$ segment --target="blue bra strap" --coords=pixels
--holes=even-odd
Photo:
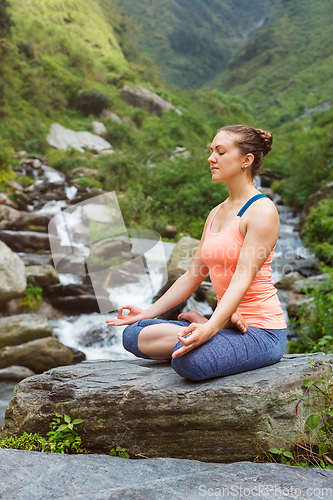
[[[238,213],[237,216],[241,217],[250,205],[258,199],[262,198],[263,197],[267,197],[266,195],[262,194],[258,194],[254,196],[249,200],[246,203],[241,209]]]

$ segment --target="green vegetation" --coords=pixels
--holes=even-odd
[[[320,379],[307,380],[302,384],[307,390],[306,396],[302,398],[297,402],[295,410],[300,422],[304,421],[301,410],[302,404],[305,409],[313,412],[306,419],[296,442],[284,437],[280,437],[290,442],[291,451],[287,450],[274,448],[269,449],[265,456],[267,460],[276,462],[275,456],[282,463],[288,465],[306,467],[317,467],[325,469],[333,470],[333,404],[332,400],[333,378],[333,373],[331,368],[326,368]]]
[[[131,38],[136,41],[139,50],[156,61],[161,66],[163,74],[170,84],[183,88],[198,88],[226,68],[229,60],[244,43],[251,32],[255,31],[270,9],[270,2],[263,0],[229,2],[228,0],[165,0],[162,8],[160,2],[153,2],[149,0],[118,0],[119,7],[132,21],[133,29],[131,33]]]
[[[127,452],[126,448],[124,448],[118,445],[115,449],[113,447],[110,451],[110,456],[120,456],[118,457],[129,459],[130,457],[130,456]]]
[[[0,0],[0,38],[1,38],[7,35],[14,23],[10,14],[7,10],[10,4],[7,0]]]
[[[317,206],[312,207],[309,216],[301,234],[304,241],[305,245],[313,249],[320,260],[333,267],[333,199],[327,198],[320,201]]]
[[[28,311],[37,309],[41,306],[43,299],[43,289],[39,286],[28,283],[25,291],[22,296],[19,300],[19,306]]]
[[[43,437],[38,433],[33,434],[24,432],[22,436],[13,435],[0,440],[0,448],[6,448],[53,453],[87,453],[87,450],[81,447],[82,442],[77,430],[76,426],[85,421],[81,419],[76,419],[72,421],[69,416],[56,413],[56,415],[50,425],[51,431],[47,433],[48,438]],[[63,424],[61,422],[63,418]]]

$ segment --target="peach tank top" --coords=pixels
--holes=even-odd
[[[219,233],[211,233],[211,227],[217,213],[223,205],[223,202],[216,212],[207,228],[203,244],[201,250],[201,257],[203,262],[209,267],[211,280],[219,302],[225,292],[235,271],[238,259],[244,240],[244,238],[239,230],[240,216],[236,216],[230,225]],[[246,294],[239,305],[238,309],[249,324],[259,328],[268,329],[283,329],[287,327],[279,299],[277,295],[277,290],[274,286],[272,279],[272,270],[270,265],[273,259],[274,247],[267,259],[253,280]]]

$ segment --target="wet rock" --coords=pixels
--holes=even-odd
[[[169,279],[172,283],[183,274],[187,271],[191,263],[193,257],[199,245],[200,241],[195,239],[187,236],[181,238],[173,249],[172,254],[168,263],[168,273]]]
[[[17,204],[13,201],[4,193],[0,193],[0,205],[5,205],[15,209],[19,209],[18,208]]]
[[[50,238],[53,241],[55,246],[60,244],[60,238],[56,236],[46,233],[31,231],[18,231],[2,230],[0,233],[0,240],[4,242],[8,247],[17,252],[25,251],[26,250],[30,251],[41,250],[50,250]]]
[[[304,295],[294,293],[290,298],[290,300],[287,306],[288,317],[291,318],[298,319],[300,315],[301,309],[305,310],[306,318],[310,321],[315,311],[315,307],[313,303],[314,298],[310,297],[304,297]]]
[[[26,267],[26,272],[27,282],[45,288],[49,286],[54,284],[59,283],[59,279],[58,274],[54,267],[50,265],[33,265]]]
[[[11,207],[3,204],[0,204],[0,228],[1,228],[9,221],[13,220],[18,217],[20,212],[14,208]]]
[[[16,315],[28,313],[30,314],[32,313],[41,316],[50,320],[59,318],[64,316],[64,312],[61,311],[55,308],[50,304],[44,300],[41,303],[40,307],[32,309],[27,310],[26,306],[23,306],[20,299],[12,299],[11,301],[7,302],[6,307],[6,315]]]
[[[162,98],[158,95],[151,91],[139,85],[135,86],[129,86],[125,85],[122,90],[122,95],[123,99],[126,103],[131,105],[135,107],[142,107],[146,108],[152,114],[156,114],[157,116],[161,116],[163,111],[170,110],[175,110],[177,114],[181,115],[182,113],[180,110],[176,109],[173,105]]]
[[[129,238],[124,236],[117,236],[119,237],[106,238],[92,245],[90,254],[90,258],[106,259],[119,256],[124,252],[129,255],[129,259],[131,259],[131,250],[132,246]]]
[[[25,267],[22,261],[4,242],[0,241],[0,306],[4,304],[13,298],[21,295],[26,290],[26,284]]]
[[[300,273],[296,271],[288,274],[284,275],[282,279],[274,285],[277,289],[289,290],[293,290],[293,286],[295,282],[304,279]]]
[[[0,350],[0,368],[5,368],[14,365],[24,366],[37,373],[41,373],[54,367],[62,366],[71,364],[73,359],[73,355],[70,349],[62,344],[56,339],[53,337],[44,338],[35,340],[16,346],[7,346],[1,349]]]
[[[304,404],[296,417],[295,406],[306,390],[301,384],[309,378],[320,376],[325,369],[320,360],[332,366],[333,356],[321,354],[287,355],[279,362],[270,366],[226,377],[215,378],[201,382],[192,382],[180,377],[174,372],[169,363],[146,360],[124,361],[88,361],[69,367],[61,367],[23,381],[16,387],[14,397],[7,408],[5,424],[3,430],[5,436],[13,433],[34,432],[47,433],[49,423],[56,412],[85,420],[81,427],[83,446],[106,453],[119,442],[131,453],[141,452],[154,456],[199,459],[203,461],[229,462],[254,459],[258,452],[256,446],[264,450],[276,445],[276,436],[280,437],[279,446],[289,449],[289,443],[282,438],[295,439],[303,420],[311,409]],[[313,366],[307,361],[312,358]]]
[[[37,375],[36,374],[36,373],[28,368],[27,368],[23,366],[17,366],[13,365],[6,368],[0,369],[0,381],[3,382],[7,382],[14,381],[19,382],[31,376]]]
[[[289,268],[293,269],[293,271],[298,271],[302,276],[307,277],[316,275],[320,274],[320,272],[319,261],[314,259],[313,260],[309,259],[301,259],[295,261],[288,264]]]
[[[25,266],[46,265],[51,265],[52,263],[52,258],[50,254],[49,253],[45,254],[41,253],[35,254],[37,253],[31,253],[19,252],[17,254],[23,262],[24,262]]]
[[[86,360],[86,356],[85,353],[75,348],[71,347],[68,348],[71,350],[73,357],[73,359],[72,364],[76,364]]]
[[[116,305],[109,300],[109,294],[101,287],[84,284],[73,284],[67,285],[55,284],[45,289],[45,295],[47,296],[47,300],[56,308],[71,314],[78,314],[85,313],[100,312],[102,307],[109,311],[113,311],[117,309]]]
[[[113,148],[111,144],[100,136],[87,132],[76,132],[66,128],[57,123],[53,123],[46,139],[49,145],[61,150],[66,150],[70,148],[83,152],[86,150],[99,152],[108,149]]]
[[[52,328],[47,319],[35,314],[30,313],[28,314],[22,314],[0,318],[0,348],[7,346],[17,345],[40,338],[48,337],[52,335]]]

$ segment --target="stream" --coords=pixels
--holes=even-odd
[[[104,323],[106,319],[116,317],[117,312],[106,312],[75,315],[71,316],[65,315],[57,320],[50,320],[54,335],[64,344],[84,352],[88,360],[105,359],[115,360],[122,359],[136,359],[134,355],[124,350],[121,340],[124,327],[111,327]],[[154,296],[166,281],[166,263],[169,259],[175,244],[167,242],[158,242],[147,239],[131,238],[132,248],[133,253],[140,253],[140,246],[146,246],[149,250],[145,253],[149,266],[149,282],[139,279],[134,283],[128,283],[110,290],[110,299],[117,309],[123,304],[134,304],[144,308],[148,307],[152,302]],[[281,226],[272,264],[273,279],[274,284],[282,278],[293,259],[303,259],[310,256],[303,244],[296,229],[298,221],[293,209],[276,203],[280,216]],[[29,206],[30,211],[39,214],[53,216],[59,214],[68,207],[72,206],[70,217],[74,224],[80,224],[82,220],[82,212],[80,208],[73,207],[77,193],[77,187],[68,185],[64,188],[67,200],[54,200],[48,201],[41,207]],[[0,383],[0,426],[4,420],[4,411],[11,398],[15,383]],[[43,165],[43,179],[37,179],[35,183],[40,184],[46,181],[50,183],[64,182],[64,175],[48,166]],[[191,296],[184,310],[190,310],[194,309],[204,315],[212,314],[213,310],[207,302],[197,302]],[[82,283],[83,277],[76,274],[60,273],[59,278],[61,284]],[[287,323],[288,317],[286,309],[288,296],[280,289],[278,293]],[[66,246],[66,228],[58,224],[57,231]],[[83,256],[90,250],[79,242],[76,246]],[[259,179],[256,185],[261,190]],[[274,201],[278,202],[279,198],[277,194]]]

